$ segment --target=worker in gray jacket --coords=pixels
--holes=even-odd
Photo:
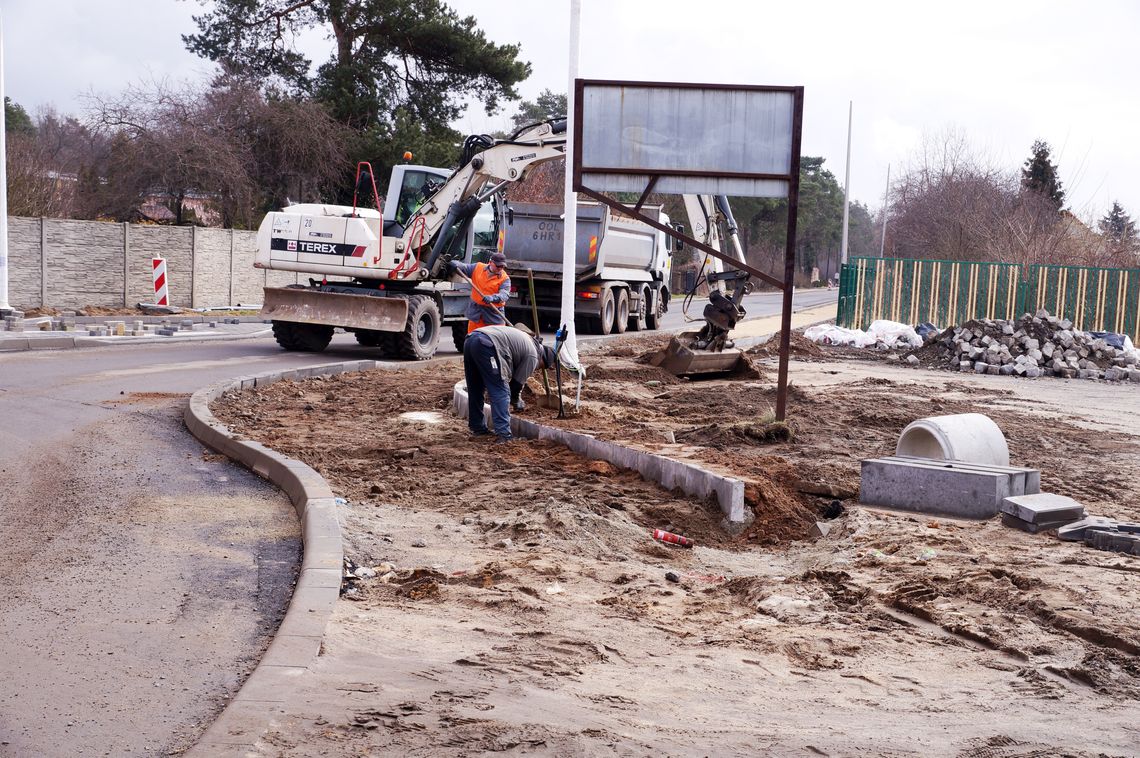
[[[522,387],[540,363],[547,368],[554,366],[555,354],[538,339],[512,326],[492,325],[475,330],[468,335],[463,348],[465,378],[468,392],[469,429],[477,436],[490,434],[484,418],[484,394],[488,398],[491,408],[492,423],[497,442],[506,442],[512,439],[510,424],[510,408],[521,410],[524,406],[520,396]]]

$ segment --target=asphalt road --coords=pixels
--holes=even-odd
[[[0,540],[0,755],[168,754],[192,745],[259,659],[287,605],[300,556],[299,526],[286,496],[252,474],[205,450],[186,431],[180,419],[185,400],[193,391],[226,378],[316,364],[375,357],[374,351],[357,345],[352,335],[338,334],[326,352],[317,355],[282,352],[266,331],[260,336],[237,340],[112,346],[59,351],[0,353]],[[745,299],[750,318],[780,312],[780,294],[761,292]],[[796,309],[835,301],[835,292],[808,289],[795,295]],[[673,302],[663,324],[669,330],[685,326],[679,301]],[[454,346],[442,339],[439,357],[454,357]],[[692,314],[697,317],[704,302],[693,302]]]
[[[0,354],[0,545],[0,756],[167,754],[193,743],[256,663],[289,600],[301,548],[297,520],[285,496],[255,476],[204,450],[182,426],[181,412],[187,393],[225,377],[284,366],[324,362],[335,358],[284,354],[269,340]]]

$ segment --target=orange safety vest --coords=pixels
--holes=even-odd
[[[470,294],[472,300],[478,305],[488,307],[483,302],[483,297],[497,294],[504,281],[509,278],[505,270],[501,270],[498,275],[492,274],[488,265],[484,263],[477,263],[472,272],[471,279],[474,285]],[[501,310],[505,307],[505,303],[498,303],[493,306]]]

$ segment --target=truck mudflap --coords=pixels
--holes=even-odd
[[[280,321],[326,325],[386,332],[401,332],[405,330],[408,312],[408,300],[403,297],[383,297],[326,292],[299,288],[281,288],[265,287],[261,315],[265,318]]]

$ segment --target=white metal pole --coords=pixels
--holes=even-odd
[[[564,364],[571,367],[579,367],[574,320],[574,306],[576,262],[575,258],[577,234],[577,203],[573,183],[572,169],[574,160],[574,144],[575,82],[578,73],[580,34],[580,0],[570,0],[569,73],[567,101],[567,120],[565,162],[563,256],[563,270],[560,326],[567,325],[567,336],[559,357]]]
[[[884,203],[882,211],[883,217],[882,233],[880,251],[880,258],[884,257],[886,228],[887,226],[887,218],[889,197],[890,177],[890,164],[888,164],[886,185],[884,195]]]
[[[0,107],[0,314],[6,315],[11,309],[8,300],[8,225],[6,163],[6,136],[5,109]],[[0,104],[4,103],[3,33],[2,15],[0,18]]]
[[[853,101],[849,101],[849,117],[846,161],[844,195],[843,221],[842,230],[841,265],[846,265],[848,259],[849,219],[849,198],[851,171],[851,151],[852,127]]]

